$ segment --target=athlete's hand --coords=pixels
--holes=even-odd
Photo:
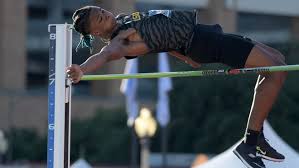
[[[83,75],[83,71],[81,69],[79,65],[75,64],[71,65],[71,66],[67,68],[66,73],[67,73],[67,77],[71,79],[70,80],[73,82],[71,83],[78,83],[81,79]]]

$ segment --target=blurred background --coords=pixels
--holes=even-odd
[[[47,27],[51,23],[72,23],[71,16],[75,10],[86,5],[98,5],[116,14],[155,9],[169,9],[198,10],[198,22],[206,24],[220,23],[226,32],[241,34],[269,45],[279,50],[285,55],[288,64],[299,64],[299,2],[294,0],[169,0],[52,0],[0,0],[0,37],[0,146],[0,162],[3,167],[46,167],[47,139],[47,123],[48,51],[49,43]],[[169,94],[170,121],[162,126],[158,122],[158,127],[150,142],[145,144],[152,152],[148,161],[151,167],[173,167],[182,168],[203,162],[229,148],[243,136],[252,98],[256,75],[244,75],[240,76],[231,76],[196,78],[177,78],[172,80],[173,86]],[[71,163],[81,158],[94,167],[139,167],[142,149],[133,128],[127,125],[127,115],[125,96],[120,92],[121,81],[98,81],[94,82],[83,82],[73,86]],[[270,115],[268,120],[277,133],[294,149],[299,151],[298,139],[299,135],[299,101],[298,72],[290,72],[288,78]],[[139,109],[146,106],[155,117],[158,93],[157,80],[140,80],[137,91],[139,103]],[[157,57],[152,55],[139,59],[139,72],[153,72],[158,71]],[[108,64],[97,72],[97,74],[118,73],[123,73],[126,61],[122,60]],[[176,59],[169,57],[170,71],[194,70]],[[89,49],[82,49],[77,52],[73,51],[73,62],[79,64],[90,56]],[[222,64],[205,65],[200,69],[208,69],[225,68]],[[96,40],[96,53],[104,45],[100,40]],[[75,48],[79,40],[78,34],[74,33],[73,48]]]

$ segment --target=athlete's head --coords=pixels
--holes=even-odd
[[[73,25],[74,29],[82,35],[82,40],[88,44],[82,44],[89,47],[91,46],[90,42],[92,38],[92,36],[97,36],[101,38],[108,39],[110,39],[111,35],[115,29],[117,24],[115,17],[112,13],[102,8],[95,6],[86,6],[84,7],[79,9],[75,11],[72,18],[73,20]]]
[[[89,34],[94,36],[98,36],[103,38],[107,38],[107,36],[111,35],[111,34],[114,29],[116,25],[116,20],[114,15],[110,12],[102,8],[95,6],[86,6],[84,7],[79,9],[75,11],[72,18],[73,20],[73,25],[76,31],[77,31],[83,35],[85,35]]]

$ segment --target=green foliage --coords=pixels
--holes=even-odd
[[[46,149],[47,141],[45,137],[43,138],[37,135],[36,131],[35,130],[27,129],[12,129],[7,135],[8,140],[9,144],[9,148],[8,153],[6,158],[9,160],[22,160],[35,161],[46,160]]]
[[[124,164],[129,161],[130,132],[126,124],[126,114],[124,109],[117,109],[113,110],[99,110],[95,117],[87,120],[81,121],[73,121],[72,126],[72,138],[71,149],[72,149],[71,156],[72,160],[78,159],[80,155],[85,157],[89,162],[94,163],[102,163]]]
[[[105,110],[99,109],[96,115],[92,118],[84,120],[78,120],[72,121],[71,144],[71,160],[74,161],[81,157],[83,157],[92,163],[111,164],[125,164],[129,161],[130,133],[126,123],[126,114],[123,109]],[[46,137],[41,138],[37,135],[36,131],[28,129],[12,129],[7,135],[9,143],[9,152],[7,155],[7,159],[14,161],[18,160],[31,161],[46,161],[47,143]]]
[[[245,127],[251,100],[254,83],[254,77],[250,76],[246,78],[238,77],[220,77],[216,77],[182,79],[176,79],[174,91],[171,94],[171,109],[173,122],[171,122],[169,126],[170,130],[169,144],[172,151],[194,153],[199,152],[218,153],[229,147],[241,137]]]

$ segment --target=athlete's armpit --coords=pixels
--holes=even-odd
[[[150,50],[148,46],[143,42],[138,42],[134,41],[132,42],[128,42],[125,46],[126,56],[137,56],[146,54],[150,52]]]

